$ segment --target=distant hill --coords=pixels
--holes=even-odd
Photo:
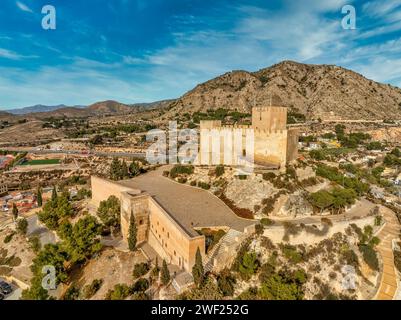
[[[49,112],[54,111],[60,109],[68,108],[69,107],[63,104],[53,106],[41,105],[37,105],[14,109],[6,110],[6,112],[17,115],[22,115],[32,113],[45,112]],[[76,105],[78,106],[71,106],[74,108],[84,108],[87,106]]]
[[[190,113],[220,108],[233,109],[244,112],[249,112],[253,106],[283,105],[303,114],[309,119],[364,119],[368,120],[401,119],[401,89],[390,85],[383,84],[370,80],[355,72],[333,65],[317,65],[303,64],[291,61],[285,61],[256,72],[238,71],[230,72],[199,85],[169,105],[169,114],[171,118],[177,113]]]
[[[29,119],[43,119],[52,117],[56,118],[65,117],[69,118],[78,117],[85,117],[101,115],[128,114],[146,110],[148,109],[163,108],[167,107],[173,100],[165,100],[148,103],[125,104],[111,100],[97,102],[89,106],[76,106],[70,107],[63,104],[55,106],[38,105],[19,109],[13,109],[4,111],[0,111],[0,118],[18,119],[18,117],[23,117]]]
[[[91,105],[86,108],[86,110],[92,113],[97,114],[116,114],[129,113],[133,111],[132,107],[128,105],[111,100],[107,100],[107,101],[98,102]]]

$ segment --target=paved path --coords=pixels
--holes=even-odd
[[[130,180],[119,182],[122,185],[147,192],[192,236],[198,236],[193,227],[202,227],[226,226],[234,229],[243,232],[244,228],[255,223],[253,220],[243,219],[239,217],[221,200],[209,192],[202,189],[193,187],[175,182],[168,178],[162,176],[163,171],[168,169],[168,166],[164,166]]]
[[[334,215],[319,215],[303,217],[291,217],[293,218],[272,216],[273,217],[269,217],[276,222],[276,225],[281,225],[285,222],[290,222],[296,224],[302,223],[307,225],[310,224],[317,224],[321,223],[321,218],[329,218],[333,223],[359,219],[369,216],[371,210],[375,208],[377,205],[362,197],[353,207],[342,214]]]
[[[394,263],[394,259],[392,247],[392,239],[398,239],[400,234],[400,225],[393,211],[385,207],[381,207],[381,212],[383,215],[386,223],[382,230],[379,232],[378,236],[381,241],[377,248],[382,258],[383,264],[383,272],[380,285],[378,292],[375,297],[375,300],[392,300],[397,292],[397,280],[396,271]]]

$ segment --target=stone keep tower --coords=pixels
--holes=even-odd
[[[212,130],[213,129],[220,134],[224,130],[236,130],[240,129],[243,133],[243,137],[245,137],[245,130],[252,128],[254,131],[254,161],[256,165],[265,166],[273,166],[285,170],[286,164],[297,158],[298,131],[292,128],[287,128],[287,108],[280,106],[267,106],[265,107],[256,107],[252,108],[252,126],[243,125],[227,126],[222,126],[221,121],[211,120],[204,120],[200,122],[201,134],[200,142],[203,147],[209,138],[209,144],[207,148],[208,152],[201,154],[201,159],[210,159],[207,163],[211,163],[212,155],[213,151],[211,145],[210,138],[202,135],[202,129]],[[224,164],[224,144],[228,143],[220,136],[220,150],[219,163],[212,164]],[[230,149],[234,151],[234,146]]]
[[[286,130],[287,120],[287,108],[285,107],[267,106],[269,107],[256,107],[252,108],[252,127],[256,130],[264,130],[271,131]]]
[[[265,107],[254,107],[252,110],[252,126],[255,135],[254,158],[255,164],[265,165],[274,164],[284,170],[287,162],[291,160],[288,151],[288,143],[289,133],[287,129],[287,108],[279,106],[269,106]]]
[[[145,194],[133,195],[128,192],[121,192],[121,229],[124,240],[128,241],[130,221],[131,214],[134,216],[137,228],[137,244],[147,241],[148,237],[149,225],[149,217],[150,213],[149,206],[149,195]]]

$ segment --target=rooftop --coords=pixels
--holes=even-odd
[[[119,182],[123,186],[141,190],[148,193],[158,202],[160,206],[170,214],[178,224],[182,227],[192,236],[196,236],[200,235],[193,228],[210,227],[221,227],[226,226],[238,231],[243,232],[245,227],[252,225],[253,221],[238,217],[234,212],[219,199],[209,192],[201,189],[177,183],[163,176],[162,173],[167,167],[161,167],[156,170],[132,179]]]

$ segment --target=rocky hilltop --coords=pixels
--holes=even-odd
[[[383,84],[370,80],[355,72],[333,65],[314,65],[297,63],[292,61],[285,61],[256,72],[238,71],[230,72],[197,86],[170,105],[170,114],[201,111],[220,108],[234,109],[244,112],[249,112],[252,106],[265,106],[271,103],[287,106],[292,110],[302,113],[309,119],[364,119],[368,120],[401,119],[401,89],[390,85]]]

